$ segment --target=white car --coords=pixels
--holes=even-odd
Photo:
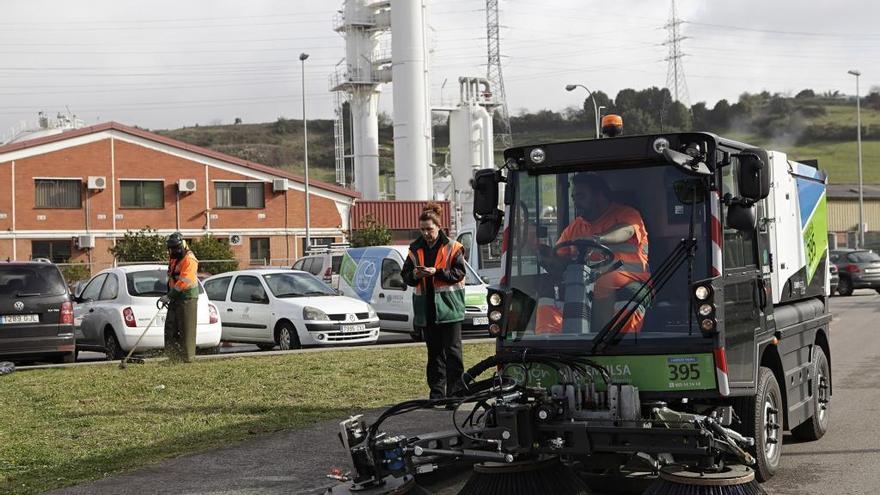
[[[167,310],[157,308],[157,300],[167,292],[167,267],[163,265],[137,265],[106,269],[93,276],[74,299],[74,321],[77,350],[94,350],[107,353],[111,359],[121,359],[130,351],[153,317],[158,314],[153,324],[138,345],[138,350],[159,349],[164,348],[164,326]],[[199,349],[217,350],[219,346],[221,334],[220,316],[217,307],[209,302],[202,286],[199,289],[196,344]]]
[[[262,350],[268,350],[277,346],[283,350],[309,345],[332,345],[375,342],[379,335],[379,319],[371,306],[360,300],[340,295],[312,274],[302,271],[282,269],[252,269],[219,274],[205,280],[204,284],[208,297],[218,308],[222,316],[222,341],[254,343]]]

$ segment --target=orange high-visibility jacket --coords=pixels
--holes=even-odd
[[[172,257],[169,261],[168,272],[169,297],[173,298],[190,299],[194,299],[198,298],[198,261],[192,251],[187,250],[182,259],[178,260]]]

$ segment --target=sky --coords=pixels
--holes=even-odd
[[[299,54],[306,51],[305,94],[308,118],[332,118],[335,100],[329,90],[329,76],[344,57],[344,39],[331,28],[342,1],[310,0],[65,0],[0,0],[0,139],[22,121],[35,123],[38,111],[69,112],[90,124],[112,120],[151,129],[233,122],[237,117],[247,124],[302,117],[302,74]],[[880,4],[866,0],[776,0],[738,0],[734,2],[677,0],[684,57],[682,63],[690,103],[705,101],[711,107],[722,97],[734,102],[743,91],[794,94],[804,88],[855,94],[855,80],[846,70],[860,69],[862,94],[880,83]],[[667,85],[667,29],[671,0],[501,0],[501,54],[507,103],[511,113],[581,106],[585,92],[565,92],[564,85],[576,82],[614,97],[619,89]],[[484,0],[429,0],[432,104],[456,104],[458,77],[486,75],[486,17]],[[392,115],[393,83],[381,86],[380,109]]]

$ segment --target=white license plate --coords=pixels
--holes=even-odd
[[[473,324],[474,326],[483,325],[488,325],[488,317],[476,317],[474,318],[473,319]]]
[[[869,269],[865,269],[865,273],[871,274],[876,273],[880,273],[880,268],[867,268]]]
[[[21,315],[6,315],[0,316],[0,324],[10,324],[33,323],[39,323],[39,315],[35,314],[23,314]]]
[[[358,324],[354,325],[342,325],[341,329],[343,333],[351,333],[362,332],[366,331],[365,324]]]

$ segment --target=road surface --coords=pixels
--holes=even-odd
[[[832,324],[832,359],[833,391],[830,432],[818,442],[796,444],[788,434],[784,438],[782,466],[778,475],[763,487],[772,495],[819,494],[850,495],[875,494],[880,488],[880,428],[876,420],[880,404],[880,336],[877,329],[880,318],[880,297],[873,291],[857,291],[855,296],[834,298],[831,305],[835,318]],[[347,467],[345,454],[336,438],[338,421],[326,421],[307,429],[262,437],[231,447],[173,459],[128,474],[115,476],[83,486],[52,492],[56,494],[120,495],[142,493],[145,487],[150,487],[149,493],[216,495],[273,494],[315,494],[328,485],[325,475],[332,466]],[[445,411],[421,411],[394,419],[386,423],[388,431],[412,434],[449,428],[449,414]],[[465,475],[451,475],[430,488],[436,493],[454,494]]]

